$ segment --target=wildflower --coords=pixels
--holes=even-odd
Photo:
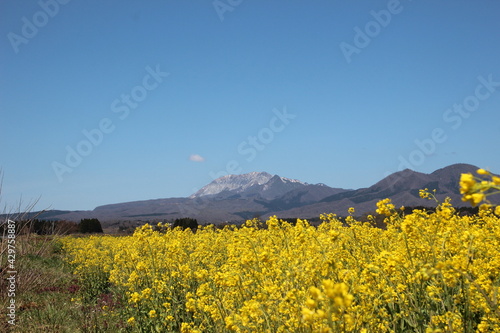
[[[128,324],[133,326],[135,323],[136,322],[135,317],[130,317],[127,321]]]
[[[429,198],[430,194],[427,188],[423,189],[420,189],[419,192],[419,196],[424,199]]]
[[[317,299],[317,300],[321,298],[321,290],[316,287],[312,286],[309,290],[310,291],[310,295],[315,299]]]
[[[485,199],[485,195],[482,193],[472,193],[474,194],[469,194],[465,195],[462,199],[463,201],[467,201],[471,203],[474,206],[478,205],[481,202]]]
[[[489,204],[482,204],[479,206],[479,210],[482,211],[486,211],[490,210],[492,206]]]
[[[323,310],[319,309],[321,310],[317,310],[316,312],[316,316],[321,319],[325,318],[327,317],[327,313]]]
[[[390,216],[395,209],[395,206],[392,204],[391,199],[387,198],[382,200],[381,200],[376,204],[378,208],[377,208],[376,212],[379,214],[384,214],[382,215]]]
[[[461,175],[460,184],[460,193],[463,194],[462,201],[469,201],[472,205],[476,205],[483,201],[487,201],[486,198],[488,196],[500,192],[500,177],[494,176],[488,171],[482,169],[478,169],[477,172],[480,175],[486,176],[490,176],[491,180],[482,179],[473,177],[470,173]]]
[[[140,301],[141,297],[139,294],[140,293],[134,292],[130,297],[130,302],[136,303]]]
[[[306,322],[313,322],[314,320],[315,311],[310,309],[306,307],[303,307],[302,310],[303,320]]]
[[[147,266],[144,262],[140,261],[142,262],[137,263],[136,267],[138,271],[145,271],[147,270]]]
[[[469,193],[472,189],[476,183],[475,179],[474,178],[471,173],[467,173],[465,174],[461,174],[460,183],[459,181],[460,189],[460,193],[463,194]]]
[[[148,314],[150,318],[153,318],[157,316],[157,314],[155,310],[150,310]]]
[[[141,297],[145,299],[150,299],[152,291],[151,288],[147,288],[143,290],[141,294]]]
[[[201,333],[201,331],[194,328],[192,323],[188,323],[184,322],[181,324],[181,328],[180,332],[183,333]]]
[[[335,305],[339,308],[344,308],[350,306],[352,302],[354,297],[348,292],[348,288],[347,284],[343,283],[334,284],[332,280],[323,280],[323,286],[325,290],[325,294],[334,301]]]
[[[231,330],[235,330],[237,326],[235,325],[235,321],[233,316],[228,316],[224,318],[225,322],[225,325],[227,329]],[[184,322],[182,325],[184,326]],[[183,330],[182,332],[184,332]]]
[[[476,172],[480,175],[490,175],[490,172],[484,169],[478,169]]]
[[[307,299],[306,301],[306,305],[307,307],[312,309],[316,308],[317,304],[317,302],[315,300],[311,299]]]

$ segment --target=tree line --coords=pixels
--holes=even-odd
[[[40,235],[74,234],[83,233],[103,233],[102,225],[98,219],[92,218],[94,219],[81,219],[80,223],[62,220],[62,221],[38,219],[22,220],[16,221],[16,234],[34,233]],[[0,234],[4,235],[7,230],[7,223],[0,223]]]

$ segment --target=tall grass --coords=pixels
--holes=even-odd
[[[82,292],[81,281],[72,273],[72,269],[63,259],[62,246],[60,239],[65,236],[65,231],[56,225],[53,235],[39,235],[32,233],[34,220],[38,217],[32,212],[38,201],[23,205],[21,199],[19,205],[13,209],[4,208],[0,220],[0,308],[0,332],[116,332],[116,326],[108,319],[101,316],[102,308],[111,302],[110,296],[97,295],[93,303],[82,304],[75,301]],[[14,245],[15,259],[9,256],[9,241],[7,228],[9,220],[15,221],[16,225],[14,238],[15,246],[12,241],[10,245],[11,254]],[[8,293],[10,282],[6,279],[15,275],[15,296]],[[7,308],[13,300],[15,304],[15,322],[8,316],[9,312]],[[1,180],[2,174],[0,169],[0,203],[2,186]]]

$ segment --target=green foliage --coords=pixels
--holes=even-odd
[[[39,235],[47,235],[64,234],[68,234],[75,233],[79,231],[78,225],[74,222],[64,221],[44,220],[34,219],[31,224],[31,231]]]
[[[189,228],[194,229],[198,228],[198,223],[196,219],[188,218],[179,218],[181,219],[176,219],[173,224],[173,227],[180,227],[183,229]]]
[[[91,219],[82,219],[78,226],[81,233],[103,233],[103,230],[101,224],[99,220],[95,218]]]

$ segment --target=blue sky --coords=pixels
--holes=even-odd
[[[391,173],[407,167],[427,173],[454,163],[469,163],[499,172],[500,112],[500,3],[496,1],[298,1],[104,1],[52,0],[30,1],[5,0],[0,5],[0,167],[3,172],[1,207],[9,211],[39,199],[35,209],[55,209],[88,210],[104,204],[149,199],[188,196],[223,173],[267,172],[312,183],[321,182],[333,187],[352,188],[368,187]]]

